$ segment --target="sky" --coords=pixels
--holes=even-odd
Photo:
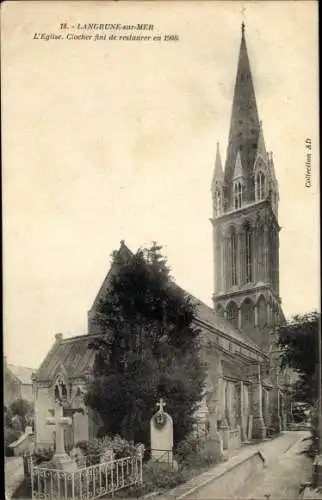
[[[4,353],[10,363],[37,368],[52,345],[55,333],[62,332],[65,337],[86,333],[87,313],[109,268],[111,254],[123,238],[132,251],[155,240],[162,245],[175,279],[181,286],[211,306],[213,287],[212,234],[209,219],[213,213],[210,188],[218,140],[225,160],[232,100],[243,18],[246,24],[246,39],[267,150],[273,151],[280,192],[279,222],[282,227],[280,235],[280,290],[285,316],[319,308],[319,290],[318,67],[317,2],[170,2],[119,2],[10,2],[2,5],[2,89],[4,292]],[[62,34],[58,26],[64,22],[76,27],[68,30],[70,34],[97,33],[77,30],[76,23],[154,24],[152,35],[176,34],[179,41],[59,40],[34,39],[34,33]],[[305,187],[306,138],[311,139],[311,187]]]

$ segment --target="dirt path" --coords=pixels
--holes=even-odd
[[[300,489],[301,485],[311,479],[312,463],[310,459],[303,453],[310,443],[310,440],[302,440],[309,436],[304,432],[290,432],[284,434],[283,439],[273,441],[262,447],[266,462],[264,470],[259,474],[248,482],[238,493],[238,499],[258,499],[273,500],[277,499],[290,500],[301,498]]]
[[[20,457],[5,457],[5,493],[9,500],[12,496],[12,495],[16,489],[23,480],[24,475],[23,466],[23,459]]]

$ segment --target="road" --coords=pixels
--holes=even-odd
[[[290,431],[284,433],[281,437],[265,443],[258,447],[261,448],[266,461],[264,469],[253,478],[248,481],[243,488],[238,491],[238,499],[262,499],[269,500],[282,499],[284,500],[301,498],[300,489],[301,485],[311,480],[312,463],[310,459],[303,453],[310,443],[310,440],[304,440],[310,433],[303,431]]]

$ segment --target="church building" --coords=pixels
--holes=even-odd
[[[272,153],[266,150],[263,127],[259,117],[243,24],[226,159],[223,169],[218,143],[211,189],[213,206],[212,226],[213,230],[214,283],[213,309],[186,292],[198,307],[195,323],[201,331],[204,358],[208,367],[207,382],[199,418],[206,421],[210,439],[219,435],[225,449],[235,447],[244,441],[264,438],[267,434],[281,430],[285,425],[285,400],[286,374],[279,371],[278,354],[273,346],[275,324],[284,320],[279,293],[279,233],[278,214],[279,192]],[[71,446],[82,440],[94,438],[101,424],[97,415],[84,406],[83,399],[87,384],[91,377],[95,353],[88,348],[89,341],[95,336],[103,335],[98,318],[98,304],[107,294],[111,275],[118,271],[114,261],[88,313],[88,334],[64,339],[61,334],[56,334],[55,342],[33,377],[36,417],[36,442],[41,448],[54,442],[52,428],[46,424],[46,419],[52,411],[58,394],[63,394],[66,401],[66,414],[72,415],[73,424],[66,437]],[[119,250],[119,256],[126,260],[132,254],[123,241]]]

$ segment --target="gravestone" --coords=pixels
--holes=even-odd
[[[165,402],[161,398],[158,404],[159,410],[155,413],[151,419],[150,424],[151,454],[152,461],[156,461],[159,463],[166,463],[172,467],[177,465],[173,458],[173,421],[170,415],[164,411]]]
[[[63,408],[62,404],[58,404],[54,411],[54,417],[47,418],[46,422],[48,426],[49,425],[54,425],[55,427],[56,442],[55,453],[53,457],[52,462],[56,468],[70,472],[77,470],[77,466],[76,461],[71,458],[65,451],[64,434],[64,427],[67,425],[72,425],[72,421],[71,418],[63,416]]]

